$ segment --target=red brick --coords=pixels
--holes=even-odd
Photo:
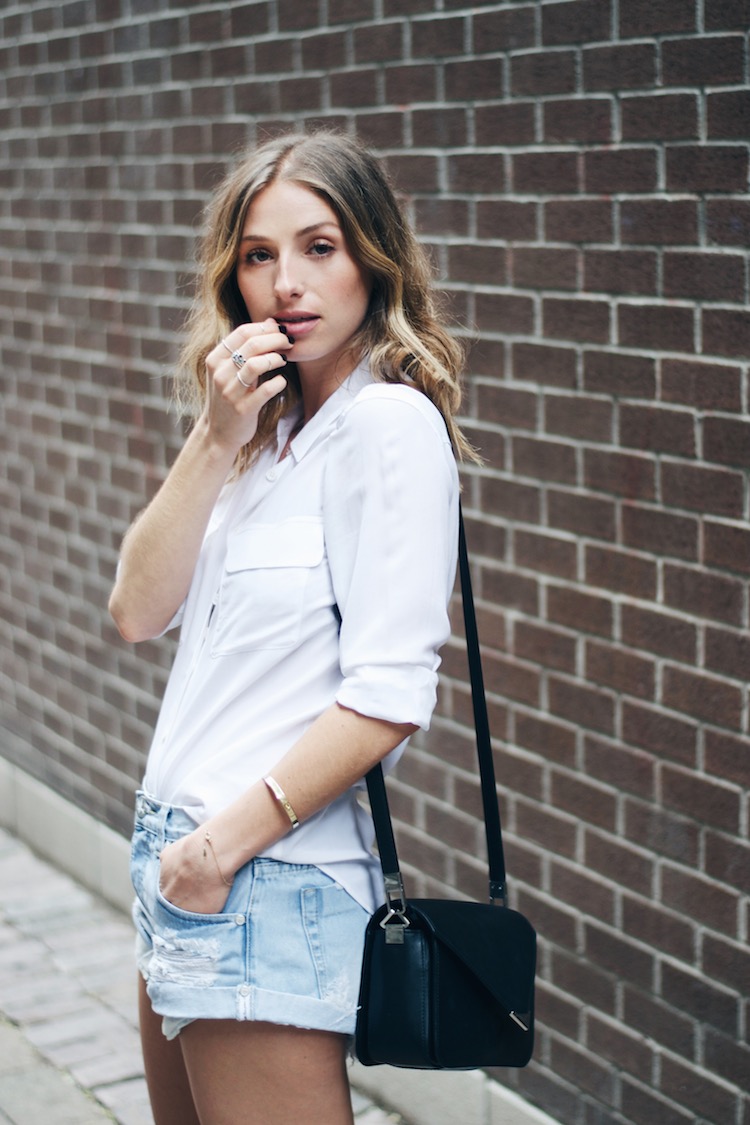
[[[667,564],[664,571],[664,594],[666,604],[683,611],[695,614],[696,607],[700,606],[702,615],[710,619],[736,625],[741,624],[744,601],[744,588],[742,582],[700,569]]]
[[[520,620],[515,625],[514,632],[513,651],[519,658],[572,674],[576,671],[576,640],[570,634],[534,623]]]
[[[736,526],[707,519],[704,523],[704,560],[707,565],[744,574],[750,574],[750,530],[744,525]]]
[[[673,192],[745,192],[748,176],[748,146],[711,145],[701,146],[666,146],[667,190]]]
[[[658,286],[657,277],[658,267],[657,254],[647,251],[608,250],[586,250],[583,255],[584,273],[584,289],[590,292],[599,291],[625,295],[632,294],[656,295]]]
[[[636,655],[624,649],[598,642],[587,641],[585,652],[585,675],[588,680],[628,695],[648,699],[653,696],[655,687],[655,673],[653,660]]]
[[[469,215],[467,201],[429,197],[417,199],[415,205],[416,225],[420,232],[444,237],[451,234],[467,236],[469,229]],[[488,235],[480,233],[480,237],[502,237],[493,233]],[[398,114],[399,120],[404,116]]]
[[[737,29],[745,31],[750,23],[750,0],[705,0],[705,11],[704,18],[706,31],[716,31]]]
[[[703,454],[706,461],[742,467],[750,467],[750,423],[731,418],[709,417],[704,420],[703,429]]]
[[[614,832],[617,816],[617,799],[615,794],[598,784],[566,771],[555,769],[551,771],[551,802],[554,807],[562,812],[568,812],[580,821],[589,823],[608,832]]]
[[[514,285],[521,288],[576,290],[578,282],[577,252],[572,250],[545,248],[517,247],[512,250],[511,260]]]
[[[740,731],[742,719],[742,690],[718,678],[667,666],[664,670],[663,693],[663,703],[669,708],[726,729]]]
[[[654,968],[654,952],[640,947],[626,937],[607,929],[602,928],[591,923],[584,922],[584,946],[585,954],[592,963],[615,975],[622,983],[631,983],[646,989],[652,988]]]
[[[584,450],[584,482],[587,488],[597,491],[607,492],[633,499],[649,501],[655,499],[655,467],[652,459],[648,457],[595,450]]]
[[[504,333],[508,335],[529,335],[533,332],[534,316],[533,299],[512,294],[495,294],[479,292],[475,296],[476,324],[482,330],[494,333]]]
[[[710,881],[692,873],[666,866],[663,875],[663,895],[665,904],[673,909],[685,911],[708,928],[732,937],[736,932],[737,895],[718,887]]]
[[[625,44],[584,49],[582,54],[584,89],[588,91],[617,91],[631,89],[652,89],[656,83],[657,68],[655,45],[651,43]]]
[[[615,911],[614,902],[614,894],[612,886],[595,877],[592,873],[554,859],[550,865],[549,885],[551,894],[558,900],[566,902],[577,901],[581,903],[581,912],[588,917],[593,918],[606,924],[613,924]]]
[[[701,1024],[707,1024],[726,1032],[736,1033],[738,1013],[738,1003],[736,994],[732,995],[726,990],[707,982],[702,974],[685,970],[682,966],[665,963],[662,974],[661,995],[666,1002],[676,1007]]]
[[[641,38],[652,35],[660,35],[684,31],[688,32],[696,30],[696,12],[681,0],[620,0],[619,21],[620,34],[622,38]]]
[[[607,637],[612,637],[614,614],[611,600],[593,592],[584,592],[572,587],[547,585],[547,615],[551,622],[587,633]]]
[[[686,509],[729,518],[738,518],[742,515],[743,499],[743,479],[741,473],[676,463],[665,463],[662,468],[663,499],[667,506]]]
[[[744,44],[741,35],[719,37],[693,37],[682,39],[667,39],[662,45],[662,71],[665,86],[740,84],[744,78]]]
[[[694,333],[694,312],[692,307],[660,305],[630,304],[621,303],[618,307],[618,328],[619,342],[626,347],[653,348],[654,350],[692,352],[695,350]]]
[[[616,550],[602,546],[587,545],[584,552],[586,581],[591,585],[608,589],[642,599],[653,600],[656,592],[656,566],[653,561],[631,552]]]
[[[417,63],[400,65],[386,65],[383,71],[384,75],[386,99],[388,103],[402,106],[417,102],[434,102],[437,98],[437,68],[428,64]]]
[[[515,154],[512,159],[512,175],[514,191],[526,194],[558,195],[564,192],[577,193],[579,185],[578,158],[574,152],[549,150]]]
[[[648,508],[638,505],[624,505],[621,514],[623,544],[634,549],[659,555],[676,557],[688,561],[697,562],[699,555],[699,524],[697,518],[678,516],[657,507]]]
[[[622,404],[620,411],[620,439],[622,446],[665,453],[691,458],[696,454],[694,417],[690,412],[647,406],[643,407],[630,404]]]
[[[535,240],[537,231],[537,210],[535,204],[510,201],[490,201],[480,200],[477,204],[477,234],[481,238],[503,239],[524,241]]]
[[[508,284],[507,269],[507,257],[504,248],[484,245],[455,244],[450,246],[448,255],[449,273],[452,280],[461,281],[468,281],[475,284],[500,286]]]
[[[734,632],[709,627],[706,631],[706,638],[705,642],[706,652],[705,662],[708,669],[734,679],[746,680],[750,667],[750,636],[745,632]]]
[[[570,767],[574,764],[576,755],[576,737],[573,729],[550,719],[519,712],[515,719],[515,744],[538,754],[546,761],[553,761]]]
[[[404,58],[404,24],[393,22],[354,28],[354,61],[360,63],[379,63],[394,62]],[[301,39],[302,49],[302,58],[312,71],[320,69],[324,64],[314,52],[309,52],[308,43],[314,43],[318,36]],[[343,52],[342,61],[330,64],[336,66],[343,66],[347,60],[345,50],[347,39],[347,32],[343,30],[336,34],[335,44],[340,40]],[[336,45],[336,51],[341,49]]]
[[[613,107],[609,99],[575,98],[545,102],[543,106],[543,136],[545,141],[552,143],[578,143],[603,144],[610,143],[613,138],[613,127],[612,123]]]
[[[664,358],[662,362],[662,379],[661,384],[662,398],[666,402],[688,406],[700,411],[739,412],[742,408],[741,369],[734,366]]]
[[[448,169],[449,182],[452,190],[471,194],[482,193],[499,194],[505,190],[505,165],[503,155],[491,153],[473,153],[465,155],[461,154],[452,155],[449,160]]]
[[[343,107],[349,109],[353,107],[376,105],[378,101],[377,91],[379,71],[374,69],[349,70],[333,73],[329,79],[331,106],[336,107]]]
[[[630,147],[607,150],[592,150],[584,153],[584,190],[595,193],[635,193],[654,190],[657,183],[657,154],[655,149]]]
[[[656,776],[655,760],[652,756],[624,746],[618,742],[614,743],[589,735],[584,739],[585,757],[585,767],[587,775],[617,790],[632,793],[646,799],[653,799],[655,794]]]
[[[494,566],[480,568],[483,593],[488,600],[502,605],[507,609],[516,609],[531,616],[539,615],[539,584],[537,579],[518,574],[516,570]]]
[[[750,92],[746,90],[734,90],[727,92],[709,94],[706,99],[707,111],[707,134],[710,139],[730,139],[745,140],[747,135],[747,120],[750,109]]]
[[[655,864],[653,857],[643,850],[615,841],[611,836],[587,830],[585,834],[584,855],[584,863],[587,869],[605,876],[609,883],[628,888],[646,897],[650,896],[653,885]],[[628,929],[628,935],[636,936]]]
[[[673,813],[633,799],[628,799],[625,803],[625,838],[638,840],[639,844],[659,855],[675,861],[679,865],[696,867],[699,862],[699,825],[683,817],[677,816]],[[693,911],[683,915],[694,920]]]
[[[728,199],[711,199],[706,202],[706,224],[708,237],[711,243],[729,246],[750,246],[750,202],[735,198]]]
[[[475,126],[476,144],[480,146],[500,145],[505,146],[533,144],[536,138],[534,102],[514,102],[500,105],[495,102],[490,105],[477,107],[475,111]],[[441,108],[441,114],[446,111]]]
[[[511,90],[514,95],[528,96],[570,93],[574,92],[576,83],[576,57],[574,51],[546,51],[542,52],[530,52],[513,56],[511,60]]]
[[[519,530],[514,532],[514,560],[516,565],[524,569],[529,569],[571,580],[575,578],[577,567],[577,549],[574,541],[547,534]]]
[[[586,199],[582,200],[554,200],[544,204],[544,226],[546,237],[549,241],[578,243],[611,241],[613,236],[613,207],[609,201],[600,199]]]
[[[528,381],[547,386],[556,386],[562,388],[573,389],[576,384],[577,358],[574,349],[538,344],[514,343],[512,347],[513,369],[514,380]],[[528,428],[534,428],[530,421]]]
[[[664,256],[664,296],[669,297],[691,297],[701,300],[736,302],[743,302],[745,290],[745,261],[741,255],[724,254],[667,252]]]
[[[718,823],[719,832],[706,832],[706,856],[705,869],[707,874],[730,887],[743,888],[746,884],[746,876],[750,866],[750,848],[747,843],[736,838],[737,828],[728,828]],[[726,822],[733,822],[732,809],[727,795],[725,815],[722,819]],[[739,800],[739,792],[735,790],[735,797]],[[737,988],[736,980],[732,987]]]
[[[570,722],[575,723],[587,730],[594,730],[611,736],[614,732],[614,699],[609,693],[569,680],[550,675],[548,679],[548,703],[551,713]]]
[[[608,342],[610,333],[610,308],[608,302],[578,298],[545,298],[542,303],[543,330],[545,335],[549,337],[576,341],[601,343]]]
[[[439,58],[463,53],[465,30],[465,16],[450,16],[440,18],[416,19],[412,26],[412,50],[414,57]]]
[[[627,398],[650,399],[655,397],[656,389],[655,363],[653,359],[639,355],[630,355],[621,351],[604,352],[587,350],[584,353],[584,387],[589,392],[615,395],[619,398]]]
[[[603,400],[581,396],[557,396],[549,394],[544,397],[544,429],[548,433],[594,443],[607,443],[612,439],[613,425],[612,403]]]
[[[620,207],[622,241],[627,244],[659,245],[690,244],[697,241],[698,223],[697,203],[691,200],[675,200],[660,198],[623,200]]]
[[[536,43],[535,11],[532,3],[522,6],[483,13],[476,13],[473,18],[473,49],[475,54],[479,55],[485,52],[514,51],[534,47]]]
[[[546,46],[557,46],[609,39],[611,24],[611,6],[609,0],[572,0],[572,2],[546,4],[542,10],[542,43]]]
[[[516,474],[525,477],[539,478],[547,482],[574,483],[577,475],[575,449],[573,445],[548,440],[515,436],[512,441],[513,466]]]
[[[708,730],[706,734],[705,762],[707,773],[744,787],[747,783],[747,763],[750,752],[750,738]]]
[[[534,430],[536,422],[537,394],[512,387],[495,384],[478,384],[477,389],[478,414],[481,418],[509,428]]]
[[[739,828],[740,802],[738,790],[677,767],[665,765],[662,774],[663,805],[702,824],[710,825],[723,831],[736,834]]]
[[[695,927],[689,920],[680,918],[663,910],[660,906],[644,900],[650,897],[650,888],[644,888],[643,897],[637,898],[626,894],[623,898],[623,929],[632,937],[675,958],[689,962],[693,960],[696,940]]]
[[[640,95],[623,98],[621,103],[622,123],[622,137],[624,141],[696,140],[699,136],[698,113],[698,100],[694,95],[682,94],[660,94],[656,95]]]
[[[517,803],[518,832],[519,837],[542,844],[547,849],[551,847],[557,854],[572,858],[575,852],[576,824],[572,817],[559,814],[556,810],[519,799]],[[565,932],[567,932],[566,918],[561,918]]]
[[[705,1071],[698,1071],[692,1061],[682,1061],[665,1057],[662,1071],[661,1088],[665,1094],[687,1108],[693,1105],[701,1105],[705,1116],[718,1122],[731,1120],[736,1111],[736,1096],[721,1083],[708,1076]]]
[[[499,59],[473,59],[468,61],[446,63],[444,68],[445,74],[445,90],[447,100],[451,102],[462,101],[472,102],[481,100],[496,99],[501,96],[504,88],[504,62]]]
[[[547,513],[550,526],[560,528],[584,537],[614,541],[616,537],[616,509],[611,501],[570,492],[549,489],[547,495]]]
[[[584,958],[570,956],[565,951],[554,949],[552,953],[550,974],[551,980],[558,989],[577,997],[582,1005],[587,1005],[600,1012],[615,1013],[615,979]]]

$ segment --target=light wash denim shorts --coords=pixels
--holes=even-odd
[[[154,1011],[162,1015],[164,1035],[171,1040],[195,1018],[255,1020],[349,1034],[354,1032],[367,911],[330,877],[313,865],[297,865],[266,858],[255,858],[237,872],[224,909],[220,914],[197,914],[176,907],[164,898],[159,889],[160,853],[166,844],[194,830],[196,824],[183,809],[170,806],[138,793],[131,857],[131,876],[137,897],[132,912],[137,931],[136,956]]]

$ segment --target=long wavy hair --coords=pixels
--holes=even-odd
[[[183,412],[195,419],[203,408],[206,390],[206,358],[224,336],[250,318],[235,277],[241,239],[248,209],[258,193],[278,180],[291,182],[314,192],[330,206],[339,220],[350,253],[370,277],[372,287],[367,314],[352,342],[352,354],[368,358],[374,378],[387,382],[411,384],[424,393],[443,414],[456,452],[461,458],[479,459],[454,420],[461,401],[460,376],[463,365],[463,348],[441,325],[427,256],[402,214],[389,181],[377,159],[357,141],[339,134],[321,131],[305,135],[287,135],[268,141],[251,152],[222,182],[207,208],[205,230],[199,245],[197,291],[187,323],[188,333],[182,355],[181,374],[176,383],[176,399]],[[300,400],[301,388],[293,362],[284,369],[288,388],[264,406],[254,438],[237,456],[236,471],[243,472],[262,449],[275,439],[278,420]]]

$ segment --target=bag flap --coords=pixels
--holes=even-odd
[[[514,1013],[529,1027],[532,1019],[534,1003],[534,982],[536,963],[536,935],[532,926],[523,915],[506,907],[480,903],[449,900],[410,900],[406,912],[412,924],[421,924],[431,932],[432,936],[462,962],[509,1013]]]

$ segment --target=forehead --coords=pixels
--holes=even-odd
[[[288,181],[276,181],[256,194],[248,207],[243,230],[243,238],[251,234],[292,233],[302,232],[312,225],[327,224],[339,226],[338,217],[330,205],[312,190],[299,184]]]

